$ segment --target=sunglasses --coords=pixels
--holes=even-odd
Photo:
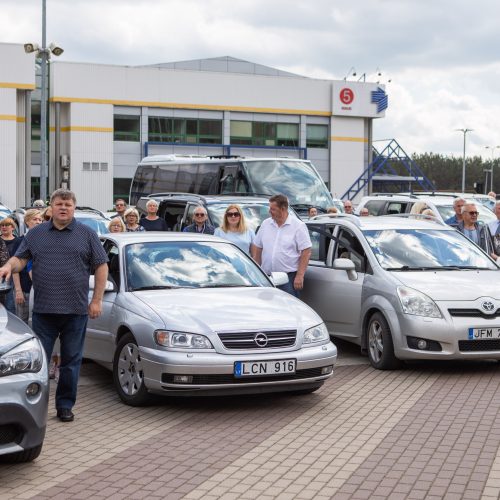
[[[479,212],[477,211],[468,211],[467,213],[471,215],[471,216],[475,216],[473,215],[478,216],[479,214]]]
[[[238,212],[226,212],[226,216],[229,217],[240,217],[240,213]]]
[[[195,213],[194,216],[197,217],[203,217],[206,215],[203,213]]]
[[[14,227],[12,224],[8,223],[9,224],[0,224],[0,227],[7,227],[11,226]]]

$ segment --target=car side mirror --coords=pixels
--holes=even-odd
[[[333,269],[339,270],[343,270],[347,272],[348,278],[351,281],[355,281],[358,279],[358,275],[355,269],[355,265],[353,261],[347,258],[336,258],[333,263]]]
[[[113,292],[117,291],[117,289],[116,284],[109,280],[107,280],[105,286],[104,292]],[[89,278],[89,288],[90,290],[94,290],[95,286],[95,279],[93,274]]]
[[[281,286],[282,286],[288,283],[288,277],[287,273],[283,272],[272,272],[270,278],[273,283],[276,287]]]

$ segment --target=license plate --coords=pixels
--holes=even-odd
[[[488,327],[484,328],[469,328],[468,333],[468,339],[471,340],[494,339],[500,338],[500,327]]]
[[[234,367],[234,373],[235,377],[243,377],[268,376],[291,374],[294,374],[296,370],[296,359],[288,359],[286,360],[264,361],[255,361],[235,362]]]

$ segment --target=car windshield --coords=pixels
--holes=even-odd
[[[253,230],[255,232],[264,220],[269,217],[269,204],[267,203],[237,203],[243,211],[248,228]],[[209,204],[207,208],[210,215],[210,218],[216,227],[222,225],[224,215],[226,208],[233,203],[226,202],[228,203],[223,203]]]
[[[496,215],[487,208],[478,202],[475,204],[479,213],[478,220],[482,221],[486,224],[495,220],[496,220]],[[435,205],[440,214],[443,220],[445,221],[455,215],[452,203],[449,205]]]
[[[478,248],[457,231],[443,230],[392,229],[388,230],[367,230],[363,232],[379,263],[385,269],[403,271],[407,270],[446,269],[485,269],[498,270],[499,268]]]
[[[153,242],[133,244],[127,246],[125,250],[127,285],[129,291],[176,288],[257,287],[270,287],[271,285],[265,275],[255,263],[241,251],[230,243],[180,241],[182,242]]]
[[[250,181],[252,191],[256,193],[273,195],[277,193],[285,194],[293,208],[304,206],[315,206],[321,208],[326,212],[327,208],[333,206],[333,199],[322,179],[309,163],[298,161],[289,161],[283,159],[269,160],[247,162],[243,161],[246,173]]]
[[[108,230],[107,224],[109,221],[102,219],[93,218],[89,217],[77,217],[77,220],[93,229],[100,235],[110,232]]]

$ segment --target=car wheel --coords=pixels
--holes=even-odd
[[[398,368],[402,363],[397,359],[394,353],[394,349],[392,337],[387,321],[381,313],[376,313],[369,319],[367,330],[367,347],[368,355],[371,365],[375,368],[385,370]]]
[[[10,454],[6,455],[0,456],[0,463],[16,463],[29,462],[34,460],[40,455],[42,448],[42,444],[33,448]]]
[[[117,346],[114,358],[113,367],[113,378],[116,390],[121,400],[125,403],[132,406],[141,406],[146,404],[150,400],[150,396],[144,384],[144,375],[141,357],[137,343],[133,335],[129,332],[122,337]]]

